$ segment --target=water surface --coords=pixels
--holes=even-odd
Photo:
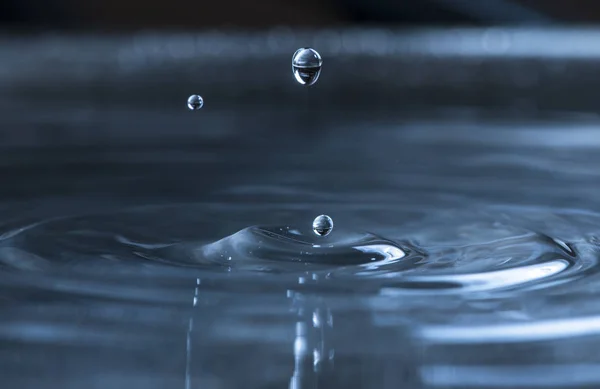
[[[350,107],[334,103],[340,92],[330,91],[325,74],[313,90],[334,100],[330,105],[311,104],[312,90],[281,110],[273,104],[217,101],[197,112],[189,112],[182,103],[190,92],[178,84],[183,100],[145,106],[102,92],[80,93],[81,101],[67,95],[31,111],[33,97],[3,98],[1,171],[4,178],[0,208],[0,360],[3,380],[13,388],[177,388],[468,388],[597,387],[600,383],[596,342],[600,340],[598,254],[600,238],[599,161],[600,121],[593,115],[520,111],[510,107],[408,107],[401,105],[375,108],[367,103]],[[327,237],[318,237],[312,231],[312,220],[319,214],[331,215],[336,227]],[[200,90],[208,102],[210,92],[191,85],[188,90]]]

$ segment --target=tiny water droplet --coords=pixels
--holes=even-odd
[[[308,86],[315,84],[319,77],[322,66],[322,58],[318,52],[311,48],[299,48],[294,54],[292,60],[292,67],[293,73],[297,82],[303,85]]]
[[[188,98],[187,103],[187,105],[190,110],[198,110],[202,108],[204,103],[203,98],[199,95],[192,95]]]
[[[326,236],[330,233],[333,228],[333,220],[329,216],[325,215],[317,216],[313,222],[313,229],[314,233],[320,236]]]

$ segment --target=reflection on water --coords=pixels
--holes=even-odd
[[[185,388],[187,389],[191,388],[191,371],[192,349],[192,345],[191,340],[193,329],[194,317],[193,319],[193,313],[189,320],[189,327],[187,332],[186,347],[186,356],[185,379]],[[196,286],[194,290],[194,295],[193,300],[192,307],[196,307],[198,300],[199,294],[200,278],[196,278]]]
[[[333,317],[326,305],[315,302],[300,293],[290,291],[289,296],[293,300],[293,304],[298,316],[294,344],[294,372],[289,385],[289,389],[295,389],[327,387],[324,383],[318,384],[325,376],[332,373],[335,351],[331,343],[332,339],[330,334],[333,330]]]
[[[363,208],[341,202],[326,205],[339,221],[329,236],[321,237],[312,232],[313,205],[308,201],[258,204],[209,202],[133,207],[115,211],[48,219],[4,230],[0,246],[0,279],[5,315],[0,327],[1,355],[11,381],[25,386],[38,382],[16,368],[35,369],[44,377],[60,377],[65,386],[82,384],[82,376],[94,376],[105,385],[161,386],[234,388],[245,382],[246,387],[388,387],[518,387],[594,385],[599,379],[590,364],[599,327],[600,305],[596,303],[599,214],[581,209],[502,205],[433,193],[406,193],[398,204],[362,201]],[[583,374],[576,377],[559,373],[570,366]],[[60,360],[38,359],[45,353],[60,356]],[[552,376],[534,373],[552,367]],[[261,221],[265,226],[243,227]],[[431,184],[448,184],[435,178]]]
[[[180,118],[190,113],[164,112],[165,119],[152,125],[172,131],[194,128],[190,134],[128,143],[126,138],[96,146],[7,149],[0,156],[0,165],[13,173],[0,203],[0,305],[0,361],[3,380],[15,388],[243,388],[464,388],[597,387],[599,380],[600,313],[598,262],[600,227],[599,173],[598,123],[556,120],[550,129],[545,121],[504,121],[502,114],[483,116],[425,112],[320,112],[320,129],[307,136],[303,111],[278,112],[256,107],[238,112],[202,110],[195,128]],[[313,233],[313,217],[325,212],[335,220],[335,228],[325,237]],[[107,106],[103,126],[121,128],[126,123]]]

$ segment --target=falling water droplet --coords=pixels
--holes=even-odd
[[[333,228],[333,220],[329,216],[325,215],[317,216],[313,222],[313,230],[317,235],[322,236],[326,236],[330,233]]]
[[[318,52],[311,48],[299,48],[294,54],[292,60],[292,67],[293,73],[298,83],[308,86],[315,84],[319,77],[322,65],[322,59]]]
[[[187,103],[187,105],[190,110],[197,110],[202,108],[204,103],[203,98],[199,95],[192,95],[188,98]]]

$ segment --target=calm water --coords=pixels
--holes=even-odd
[[[72,100],[67,92],[55,94],[61,98],[43,105],[32,104],[57,89],[48,88],[43,95],[1,100],[3,141],[0,166],[4,182],[0,207],[0,366],[3,380],[9,388],[427,388],[468,388],[597,387],[600,383],[598,344],[600,340],[600,281],[598,262],[600,238],[600,120],[596,116],[493,108],[393,107],[314,105],[306,93],[286,109],[273,109],[277,102],[224,104],[222,99],[194,114],[182,104],[191,89],[209,99],[210,91],[181,86],[182,96],[167,104],[130,102],[106,91]],[[332,217],[336,226],[327,237],[317,237],[312,230],[312,220],[322,213]],[[289,57],[281,73],[289,77]],[[327,85],[325,72],[318,83]]]

